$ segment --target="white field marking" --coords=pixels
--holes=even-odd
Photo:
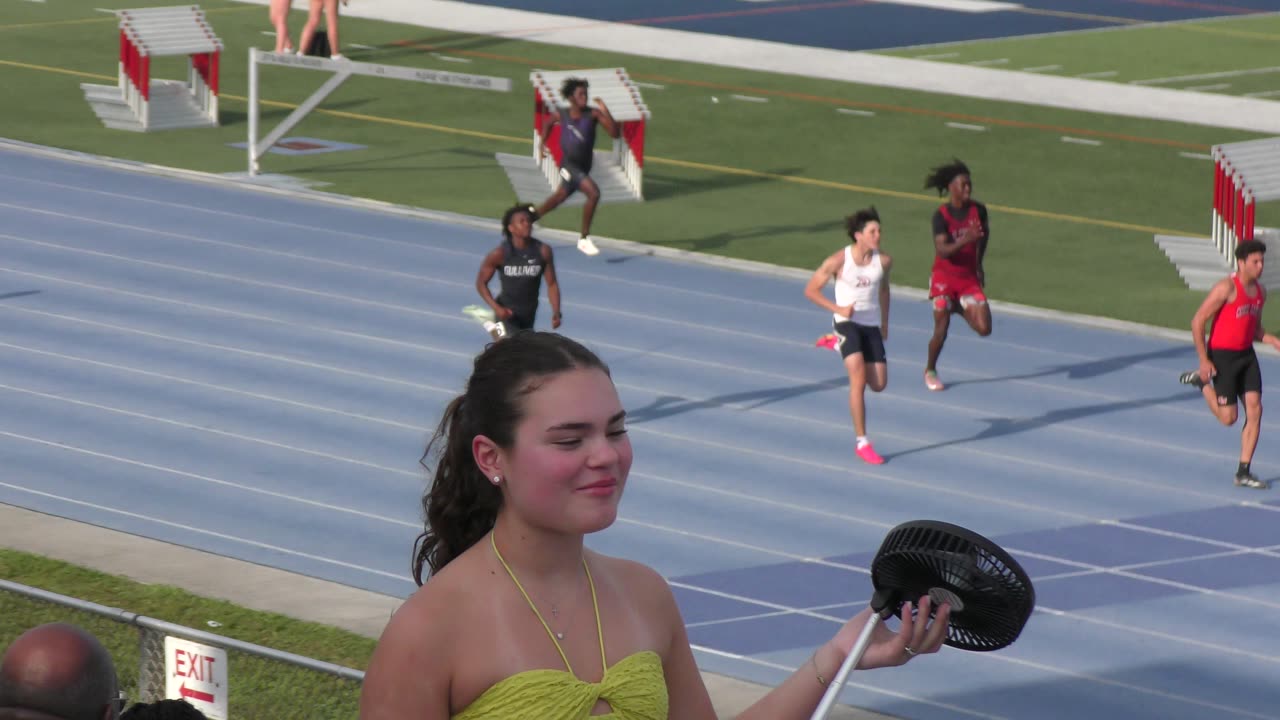
[[[162,230],[101,220],[59,212],[38,209],[4,203],[0,203],[0,207],[6,207],[17,210],[62,217],[137,231],[190,240],[196,242],[218,245],[278,255],[345,268],[359,269],[371,272],[395,275],[434,282],[470,287],[464,283],[376,268],[370,268],[348,263],[311,257],[299,254],[241,245]],[[785,343],[797,347],[809,347],[808,342],[788,341],[753,333],[665,318],[661,318],[609,308],[611,314],[621,314],[706,330],[713,331],[776,343]],[[199,273],[203,271],[177,266],[166,266],[153,262],[66,246],[0,233],[0,237],[56,248],[72,252],[90,253],[136,263],[148,264],[186,272]],[[791,380],[799,380],[792,376],[747,368],[738,368],[718,363],[708,363],[663,353],[649,353],[657,357],[662,357],[694,364],[710,365],[754,374]],[[1111,400],[1116,399],[1111,395],[1061,387],[1027,380],[1015,380],[1014,382],[1057,392]],[[1102,358],[1066,352],[1051,351],[1040,348],[996,341],[988,341],[1024,351],[1044,353],[1064,357],[1073,357],[1086,360],[1098,360]],[[463,321],[453,315],[400,306],[390,306],[412,313]],[[387,242],[422,249],[418,245],[392,240],[343,232],[339,234],[370,240]],[[145,201],[145,199],[51,183],[44,184]],[[270,287],[307,293],[318,292],[303,288],[265,283],[258,283]],[[326,230],[298,224],[261,218],[262,220],[300,228]],[[685,291],[680,288],[644,283],[634,284],[674,291]],[[347,302],[366,303],[374,302],[349,297],[328,295],[332,297],[339,297]],[[205,273],[205,274],[240,282],[248,282],[239,277]],[[1169,411],[1195,415],[1200,413],[1182,408],[1170,408]],[[167,205],[204,211],[203,208],[172,203],[161,203]],[[981,377],[977,372],[959,370],[955,372],[974,377]],[[604,345],[634,352],[640,352],[634,348],[611,345]],[[234,217],[239,216],[223,211],[206,211]],[[459,251],[441,250],[453,254],[470,254]],[[769,307],[784,309],[794,308],[764,304]],[[710,293],[706,294],[711,297],[733,299]],[[618,282],[626,282],[620,279],[614,280]]]
[[[736,94],[731,94],[729,97],[733,99],[746,102],[761,103],[766,103],[770,102],[768,98],[755,96]]]
[[[199,432],[212,434],[244,442],[249,442],[287,451],[356,465],[394,474],[418,478],[422,478],[419,472],[392,467],[348,457],[271,441],[259,437],[246,435],[107,405],[79,400],[55,394],[0,383],[0,390],[6,390],[82,407],[125,416]]]
[[[1098,140],[1082,138],[1078,138],[1070,136],[1061,136],[1061,142],[1073,144],[1077,144],[1091,146],[1101,146],[1102,142]]]
[[[782,558],[796,562],[834,568],[864,575],[870,575],[869,569],[853,565],[826,560],[820,557],[802,555],[708,534],[699,533],[669,526],[637,520],[620,516],[618,520],[623,523],[692,539],[713,542],[766,555]]]
[[[713,536],[699,534],[645,522],[628,519],[624,519],[625,522],[648,528],[748,549],[768,554],[773,554],[804,562],[810,562],[865,573],[870,571],[863,568],[770,549]],[[1036,553],[1016,549],[1012,551],[1028,556],[1079,566],[1096,571],[1126,576],[1159,584],[1165,584],[1180,589],[1250,602],[1249,598],[1210,590],[1189,584],[1173,582],[1122,571],[1116,568],[1107,568]],[[1237,551],[1256,552],[1252,548],[1216,541],[1210,541],[1193,536],[1110,521],[1101,521],[1105,524],[1109,524],[1158,535],[1198,541],[1230,548]],[[245,487],[232,483],[211,479],[210,481],[237,487]],[[276,493],[267,493],[278,497],[289,498],[294,497]],[[188,473],[182,473],[189,477],[200,478],[204,477]],[[57,446],[77,450],[58,443],[48,443]],[[148,467],[159,467],[121,459],[126,462],[133,462]],[[97,456],[120,459],[98,453]],[[250,488],[246,488],[258,492],[268,492]],[[7,433],[2,433],[17,437],[25,437]],[[323,504],[311,502],[326,507],[330,507]],[[44,442],[37,439],[31,439],[37,442]],[[689,483],[688,487],[697,487]],[[744,495],[738,497],[750,497]]]
[[[1207,92],[1226,89],[1231,87],[1231,83],[1217,83],[1215,84],[1185,87],[1180,88],[1185,91],[1202,92]]]
[[[0,177],[14,181],[60,188],[133,201],[240,219],[251,219],[257,222],[295,228],[311,232],[320,232],[364,241],[412,248],[418,250],[470,257],[473,253],[436,246],[429,248],[399,240],[308,225],[262,216],[248,216],[186,204],[121,194],[97,189],[28,178],[0,173]],[[357,265],[251,246],[246,246],[149,228],[114,224],[128,229],[213,244],[291,257],[308,261],[422,279],[435,283],[445,283],[461,286],[466,285],[445,279],[374,268],[363,268]],[[754,305],[808,316],[811,312],[806,309],[687,288],[614,277],[610,282],[658,290],[669,293],[682,294]],[[1086,360],[1098,360],[1102,358],[1064,351],[1053,350],[999,340],[985,339],[984,344],[1013,348],[1021,351]],[[93,222],[107,222],[49,211],[37,210],[20,206],[8,205],[12,209],[27,210]],[[563,269],[559,273],[564,276],[584,276],[588,274]],[[930,333],[933,329],[903,328],[909,332]],[[723,327],[709,326],[711,331],[726,331]],[[808,343],[791,343],[799,347]],[[959,340],[964,343],[967,339],[962,335]],[[773,338],[773,342],[786,342]],[[1136,368],[1148,367],[1135,364]],[[662,321],[666,319],[648,317]],[[23,238],[8,236],[19,240]],[[968,373],[976,377],[977,373]]]
[[[241,276],[194,269],[183,266],[133,258],[128,256],[63,245],[0,232],[0,238],[76,253],[108,258],[173,271],[183,272],[261,287],[265,287],[405,312],[414,315],[448,319],[459,322],[470,322],[465,319],[451,314],[320,291],[302,287],[249,279]],[[465,283],[317,258],[281,251],[257,248],[167,231],[9,204],[0,202],[0,207],[67,218],[140,232],[294,258],[326,265],[452,285],[459,287],[471,287]],[[617,308],[601,308],[610,314],[671,324],[709,332],[716,332],[779,345],[784,344],[799,348],[810,348],[809,342],[789,341],[757,333],[628,311]],[[685,363],[734,370],[740,372],[795,381],[802,379],[794,376],[664,353],[648,352],[652,356]],[[1110,400],[1116,399],[1113,395],[1025,380],[1015,380],[1016,383],[1049,389],[1059,393]],[[600,342],[601,347],[617,348],[629,352],[643,352],[639,349]],[[1201,413],[1183,408],[1170,408],[1169,412],[1179,412],[1197,416]],[[960,375],[979,376],[977,372],[957,370]]]
[[[132,512],[62,496],[22,486],[0,481],[0,486],[42,497],[88,508],[120,515],[185,531],[204,535],[298,557],[412,583],[412,579],[406,577],[404,573],[392,573],[338,560],[286,548],[165,520]]]
[[[404,527],[418,528],[422,524],[409,522],[386,516],[313,500],[185,471],[175,468],[154,464],[74,446],[59,442],[0,430],[1,436],[89,456],[101,460],[106,460],[208,483],[305,505],[325,510],[351,515]]]
[[[864,117],[868,117],[875,116],[876,113],[872,111],[848,108],[836,108],[836,112],[840,114],[850,115]]]
[[[229,386],[222,385],[126,366],[19,345],[0,342],[0,346],[12,350],[91,365],[125,373],[135,374],[168,382],[183,384],[251,398],[257,400],[295,407],[312,412],[322,412],[381,425],[418,432],[431,432],[433,428],[404,423],[389,419],[349,412],[323,406],[255,392]]]
[[[19,274],[156,301],[269,322],[285,323],[274,318],[171,299],[157,296],[66,280],[55,277],[0,267],[0,269]],[[1146,439],[1134,439],[1081,427],[1065,426],[1067,430],[1092,436],[1106,437],[1110,441],[1126,442],[1144,446],[1159,446],[1170,451],[1192,454],[1202,457],[1212,457],[1211,453]],[[431,350],[444,355],[463,357],[465,353],[443,350],[429,346],[334,329],[314,328],[319,330],[370,341]],[[904,401],[963,414],[982,415],[980,411],[919,398],[903,396]],[[672,356],[671,360],[701,364],[708,364],[726,369],[749,371],[720,364]],[[7,304],[2,309],[23,312],[39,312]],[[614,347],[627,352],[640,352],[640,350],[604,343],[607,347]],[[777,376],[794,382],[801,379],[787,376]],[[69,317],[66,319],[78,322],[92,322]],[[762,371],[748,370],[753,373],[771,375]],[[446,315],[451,320],[464,321],[451,315]],[[661,353],[650,353],[656,356],[667,356]],[[0,237],[10,237],[1,233]]]
[[[947,703],[940,702],[896,691],[887,690],[880,686],[863,684],[849,679],[845,684],[846,687],[853,687],[863,691],[936,707],[955,713],[986,720],[1010,720],[1008,717],[979,712]],[[794,672],[797,668],[749,656],[741,655],[695,644],[691,644],[692,649],[712,655],[790,673]]]
[[[472,257],[474,252],[435,246],[429,246],[393,239],[283,220],[274,217],[252,216],[187,204],[123,194],[97,189],[0,173],[0,177],[13,181],[55,187],[136,202],[176,208],[194,212],[233,218],[327,234],[369,242],[411,248],[418,251],[437,252],[450,255]],[[810,316],[813,311],[800,307],[784,305],[684,287],[635,280],[623,277],[610,277],[609,282],[671,293],[728,301]],[[987,338],[975,342],[1065,358],[1088,360],[1099,360],[1103,358],[1060,350],[1053,350]],[[276,253],[314,262],[328,262],[355,268],[359,266],[251,246],[237,246],[248,250]],[[597,278],[598,274],[561,269],[558,275]],[[199,242],[216,243],[220,241],[166,233],[176,237],[185,237]],[[906,331],[921,333],[932,333],[932,327],[926,328],[902,328]],[[434,283],[451,282],[441,278],[413,275]],[[377,272],[410,275],[387,270],[372,269]],[[952,339],[963,342],[969,341],[962,335]],[[165,233],[148,228],[142,228],[146,232]],[[1139,364],[1135,368],[1159,369]],[[796,343],[807,347],[809,343]]]
[[[987,131],[988,127],[981,125],[952,122],[946,122],[945,125],[952,128],[970,131],[979,132]]]
[[[1265,67],[1239,70],[1157,78],[1131,81],[1131,84],[1142,85],[1151,85],[1226,78],[1266,74],[1280,73],[1280,66]]]
[[[455,388],[446,388],[293,358],[285,356],[176,337],[115,324],[88,320],[63,314],[6,306],[9,310],[85,324],[92,326],[210,349],[235,353],[388,384],[408,387],[451,396],[457,393]],[[953,495],[988,504],[997,504],[1024,511],[1050,514],[1085,522],[1095,520],[1087,515],[992,497],[987,494],[970,492],[944,486],[936,486],[922,481],[899,478],[880,472],[859,468],[860,475],[949,495]],[[848,466],[820,462],[747,447],[712,441],[691,439],[686,435],[659,431],[651,428],[633,427],[632,431],[687,443],[693,443],[731,451],[735,453],[759,456],[787,463],[801,464],[844,475],[852,471]]]
[[[355,515],[364,518],[400,526],[418,528],[420,524],[291,495],[185,471],[179,469],[73,446],[63,443],[0,430],[0,436],[11,438],[88,456],[103,460],[107,460],[212,484],[333,511]],[[870,571],[864,568],[784,551],[713,535],[693,532],[619,516],[618,522],[679,536],[751,551],[759,554],[850,571],[869,575]]]
[[[1211,155],[1202,153],[1195,153],[1182,151],[1178,154],[1184,158],[1200,160],[1212,160],[1213,158]]]

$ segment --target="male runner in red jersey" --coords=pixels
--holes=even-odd
[[[932,223],[936,256],[930,276],[929,297],[933,305],[934,331],[929,343],[924,379],[928,390],[939,391],[946,387],[937,376],[936,365],[946,339],[952,313],[960,313],[979,336],[990,336],[992,322],[990,310],[984,291],[985,281],[983,263],[989,236],[988,214],[985,205],[971,199],[972,184],[969,168],[957,158],[952,163],[933,168],[924,185],[950,197],[933,215]]]
[[[1270,486],[1251,472],[1250,464],[1257,445],[1260,430],[1262,385],[1260,367],[1252,344],[1260,340],[1280,350],[1280,339],[1262,329],[1261,318],[1267,290],[1257,281],[1264,269],[1265,244],[1256,239],[1239,243],[1235,253],[1238,270],[1214,285],[1192,319],[1193,338],[1200,359],[1198,370],[1182,373],[1180,382],[1198,387],[1202,392],[1211,411],[1223,425],[1232,426],[1238,418],[1237,399],[1243,397],[1245,408],[1245,423],[1242,429],[1240,461],[1234,480],[1236,486],[1266,490]],[[1211,321],[1212,325],[1206,342],[1205,326]]]

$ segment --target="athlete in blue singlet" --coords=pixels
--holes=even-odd
[[[562,157],[559,173],[561,183],[554,193],[537,208],[529,207],[535,221],[555,209],[576,191],[581,191],[587,200],[584,207],[578,249],[588,255],[596,255],[599,251],[589,236],[593,216],[600,197],[599,188],[590,175],[592,165],[597,122],[614,139],[619,138],[619,129],[603,100],[596,97],[597,108],[588,108],[589,93],[587,80],[569,77],[563,84],[561,92],[571,105],[549,117],[540,129],[541,150],[545,157],[548,136],[556,124],[561,125],[560,142]]]

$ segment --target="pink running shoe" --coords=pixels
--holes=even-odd
[[[924,375],[925,386],[931,391],[941,391],[945,389],[945,385],[940,380],[936,372],[934,371],[926,371]]]
[[[869,442],[856,449],[856,453],[860,459],[870,464],[876,465],[885,463],[885,459],[877,453],[870,442]]]
[[[818,339],[815,343],[815,347],[834,350],[837,348],[838,342],[837,337],[833,334],[825,334]]]

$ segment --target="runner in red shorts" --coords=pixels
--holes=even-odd
[[[990,335],[992,323],[990,309],[984,292],[985,280],[983,262],[989,238],[989,225],[986,206],[971,199],[972,184],[969,169],[958,159],[949,164],[933,168],[924,185],[948,196],[948,201],[934,213],[932,221],[936,257],[931,271],[929,297],[933,306],[934,330],[928,346],[928,356],[924,377],[927,388],[938,392],[946,387],[938,377],[936,365],[947,337],[952,314],[961,314],[974,332],[983,337]]]

